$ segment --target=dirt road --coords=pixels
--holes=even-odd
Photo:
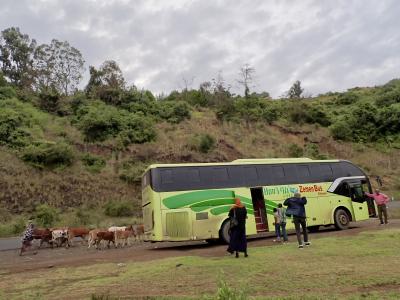
[[[45,268],[49,268],[65,266],[77,266],[113,262],[118,263],[128,261],[145,261],[180,256],[190,255],[208,257],[217,257],[226,255],[226,245],[210,245],[204,242],[186,243],[144,243],[136,244],[128,248],[99,250],[88,249],[78,241],[73,247],[68,249],[62,248],[49,249],[51,248],[40,249],[36,255],[30,253],[20,257],[16,250],[0,252],[0,274],[5,274],[23,272]],[[400,220],[391,220],[389,225],[379,226],[377,220],[369,220],[353,224],[349,230],[341,231],[337,231],[332,228],[322,229],[320,232],[311,234],[311,241],[322,237],[333,236],[349,236],[356,235],[363,231],[376,230],[384,228],[400,228]],[[251,256],[251,248],[262,246],[278,246],[273,242],[272,233],[265,237],[253,239],[249,240],[249,253]],[[292,233],[289,237],[290,243],[286,246],[291,247],[296,247],[296,236]]]

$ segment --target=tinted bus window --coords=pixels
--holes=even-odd
[[[224,182],[228,181],[228,173],[226,168],[214,168],[212,172],[213,183],[214,182]]]
[[[173,183],[172,170],[161,170],[160,172],[161,178],[161,182],[162,184],[166,184]]]
[[[300,182],[305,181],[305,182],[309,181],[311,176],[310,169],[308,165],[297,165],[297,172],[298,178]]]
[[[257,172],[256,167],[252,166],[244,166],[242,169],[242,173],[244,180],[245,185],[248,186],[257,186],[258,184],[258,176]]]

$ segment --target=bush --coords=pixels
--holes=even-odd
[[[141,162],[132,161],[128,161],[128,162],[123,163],[121,172],[119,176],[120,178],[121,179],[129,183],[133,183],[138,182],[138,184],[141,180],[141,177],[148,165],[148,164]]]
[[[0,110],[0,144],[8,145],[15,148],[22,147],[28,144],[30,138],[30,134],[20,127],[23,126],[25,120],[24,120],[22,115],[14,110],[7,107]]]
[[[207,153],[211,151],[215,146],[215,142],[216,144],[215,138],[208,134],[199,134],[201,135],[197,135],[193,136],[189,142],[189,145],[190,149],[198,151],[202,153]]]
[[[296,157],[294,158],[302,157],[304,154],[303,148],[297,145],[292,143],[293,144],[289,144],[288,149],[289,157]]]
[[[91,219],[91,214],[86,210],[82,208],[77,208],[77,210],[75,212],[75,216],[80,226],[81,225],[87,225],[91,223],[92,217]]]
[[[122,130],[119,135],[119,139],[123,146],[126,146],[133,143],[141,144],[155,140],[156,136],[156,132],[153,126],[152,120],[146,117],[133,114],[128,114],[123,117],[122,126]]]
[[[49,227],[53,226],[54,223],[59,220],[59,212],[54,208],[46,204],[42,204],[42,205],[37,206],[35,210],[35,217],[36,223],[40,226],[45,227]]]
[[[359,100],[359,96],[353,92],[345,92],[347,93],[340,94],[337,98],[336,103],[339,104],[344,105],[348,105],[353,104]]]
[[[117,137],[122,146],[126,146],[132,143],[143,143],[151,141],[155,139],[156,133],[154,129],[152,120],[150,118],[136,114],[130,113],[126,110],[118,109],[100,102],[94,102],[96,103],[79,108],[77,115],[77,122],[78,126],[83,132],[85,136],[85,140],[90,142],[99,141],[103,141],[110,137]]]
[[[16,92],[14,88],[9,86],[0,86],[0,100],[14,98],[18,97],[17,96]]]
[[[83,163],[87,168],[90,172],[98,173],[99,172],[105,167],[106,163],[106,162],[101,156],[93,155],[89,153],[85,153],[81,158],[81,159]]]
[[[22,159],[27,162],[38,168],[49,167],[69,166],[72,164],[74,157],[73,151],[71,147],[65,143],[39,143],[41,144],[31,145],[25,148],[22,155]]]
[[[25,220],[21,217],[20,217],[15,220],[9,223],[5,224],[0,224],[0,237],[8,237],[17,235],[21,234],[24,230],[26,226]]]
[[[167,101],[162,101],[158,103],[158,111],[157,113],[160,118],[165,120],[171,123],[179,123],[186,119],[190,119],[191,116],[190,111],[189,105],[186,103],[181,101],[177,102]]]
[[[221,279],[220,279],[218,283],[218,289],[217,294],[215,298],[219,300],[244,300],[248,299],[248,297],[246,291],[238,289],[233,289],[229,287],[225,280]]]
[[[105,205],[104,210],[104,214],[111,217],[128,217],[133,215],[134,211],[132,203],[128,202],[120,202],[110,201]]]
[[[43,110],[50,113],[57,113],[60,107],[60,102],[61,98],[60,94],[56,91],[42,91],[39,95],[39,107]]]

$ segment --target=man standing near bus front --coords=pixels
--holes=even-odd
[[[387,209],[386,205],[389,201],[389,197],[386,195],[382,193],[381,194],[379,189],[375,189],[375,193],[371,194],[367,193],[364,194],[367,196],[374,199],[377,205],[378,209],[378,213],[381,225],[386,224],[388,224],[387,215]],[[383,219],[384,216],[384,221]],[[383,213],[383,217],[382,215]]]

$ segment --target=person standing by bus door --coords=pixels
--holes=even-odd
[[[284,205],[288,207],[286,211],[286,216],[290,215],[293,216],[293,221],[295,226],[298,243],[300,249],[304,248],[304,245],[309,246],[310,244],[308,237],[306,221],[305,205],[307,204],[307,200],[305,197],[301,197],[300,193],[296,192],[293,197],[289,198],[284,201]],[[301,228],[302,228],[304,240],[304,244],[301,236]]]
[[[246,228],[247,211],[245,207],[241,202],[239,198],[235,198],[235,203],[232,207],[229,212],[229,216],[231,220],[230,237],[229,247],[228,247],[227,251],[232,254],[236,251],[236,258],[240,257],[239,256],[239,252],[244,252],[244,256],[248,257],[247,251]]]
[[[381,194],[379,189],[375,189],[375,193],[371,194],[367,193],[364,194],[367,196],[374,199],[377,205],[378,209],[378,215],[380,220],[380,224],[383,225],[384,224],[388,224],[387,210],[387,206],[386,205],[389,201],[389,197],[382,193]]]
[[[276,239],[273,240],[273,242],[281,242],[281,230],[280,232],[281,224],[281,220],[280,215],[277,208],[273,208],[274,222],[275,229]]]
[[[280,224],[281,234],[283,238],[283,242],[288,242],[288,238],[286,230],[286,207],[285,209],[281,203],[279,204],[277,209],[280,216],[280,220],[281,220]]]

